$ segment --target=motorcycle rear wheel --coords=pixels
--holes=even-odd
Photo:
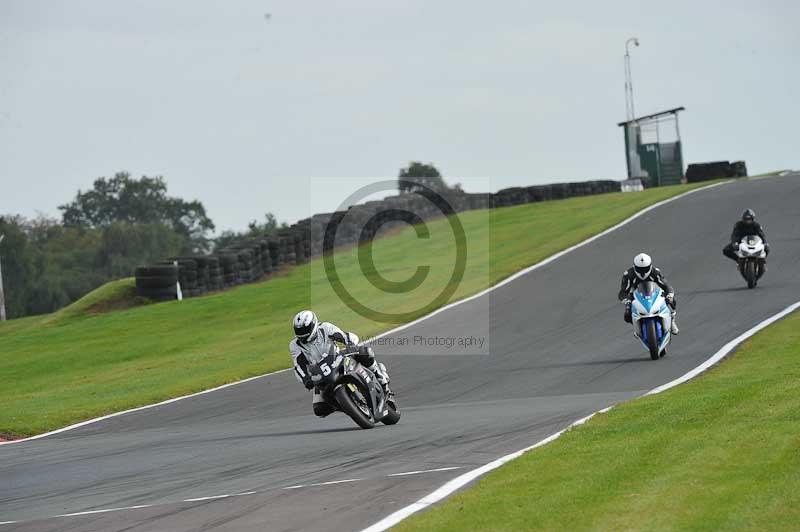
[[[370,429],[374,427],[375,423],[371,414],[368,416],[356,405],[354,400],[351,396],[351,392],[347,383],[337,388],[334,394],[339,407],[347,415],[358,425],[363,429]]]

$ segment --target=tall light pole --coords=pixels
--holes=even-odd
[[[630,121],[635,119],[635,111],[633,93],[631,69],[630,61],[629,46],[632,42],[637,48],[639,45],[639,40],[635,37],[630,37],[625,43],[625,53],[624,57],[625,73],[625,88],[626,106],[627,120]]]
[[[0,322],[6,321],[5,297],[3,288],[2,267],[0,263]],[[4,239],[4,235],[0,235],[0,245]]]

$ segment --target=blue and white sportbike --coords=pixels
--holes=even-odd
[[[672,312],[666,301],[664,292],[657,284],[651,281],[640,282],[634,291],[631,306],[631,314],[634,334],[643,344],[650,354],[652,360],[657,360],[666,354],[666,348],[671,339]]]

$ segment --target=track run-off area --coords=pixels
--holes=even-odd
[[[362,431],[340,413],[321,420],[312,416],[309,396],[289,372],[279,372],[178,401],[117,416],[38,439],[0,446],[0,531],[305,530],[361,530],[420,499],[456,477],[538,442],[596,411],[643,394],[691,371],[736,337],[800,299],[800,206],[800,176],[795,173],[780,177],[735,181],[682,196],[481,296],[432,315],[394,334],[428,337],[466,337],[488,328],[490,354],[471,356],[405,356],[388,346],[377,351],[388,367],[404,415],[398,425]],[[667,357],[653,362],[622,320],[622,306],[615,300],[621,274],[637,251],[648,251],[676,289],[681,334],[673,340]],[[720,254],[734,222],[746,206],[755,209],[772,245],[768,271],[756,290],[748,290],[732,262]]]

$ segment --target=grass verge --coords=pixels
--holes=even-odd
[[[104,287],[68,308],[48,316],[13,320],[0,326],[0,433],[22,436],[48,431],[82,420],[206,389],[218,385],[290,366],[286,346],[291,337],[289,321],[297,309],[312,306],[320,316],[367,337],[388,329],[392,326],[366,319],[347,309],[331,290],[319,259],[268,281],[186,301],[139,306],[105,314],[95,312],[130,288],[130,280]],[[708,183],[651,189],[640,193],[618,193],[523,205],[501,209],[466,212],[458,215],[465,229],[468,251],[466,274],[449,301],[473,294],[525,267],[592,236],[656,202]],[[336,253],[338,275],[356,298],[380,309],[423,315],[418,303],[447,286],[455,254],[454,242],[447,219],[427,223],[431,237],[420,240],[411,227],[390,238],[375,240],[373,250],[376,270],[389,280],[399,281],[411,277],[418,265],[430,265],[430,273],[420,287],[405,294],[390,294],[377,290],[365,279],[357,260],[357,248]]]
[[[566,433],[559,440],[529,453],[487,475],[473,487],[448,499],[445,503],[400,524],[395,530],[407,532],[419,530],[457,531],[468,530],[796,530],[800,521],[800,336],[800,313],[795,313],[756,334],[723,363],[697,379],[666,392],[621,405]]]

